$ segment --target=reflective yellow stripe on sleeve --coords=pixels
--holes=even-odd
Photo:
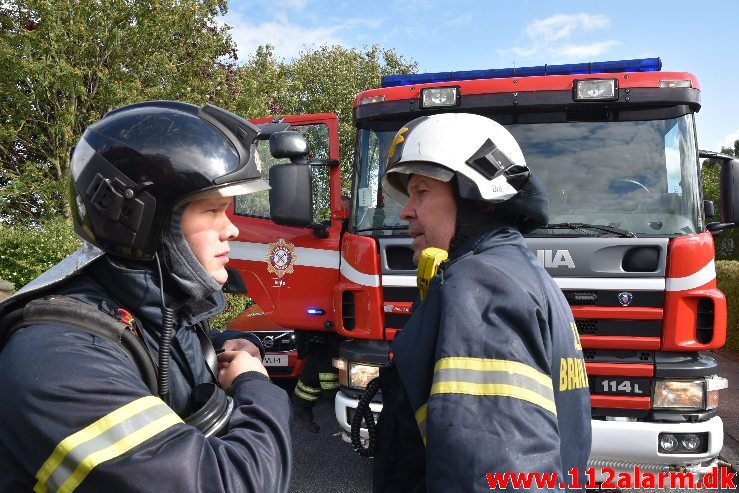
[[[428,407],[426,402],[416,411],[415,416],[424,445],[426,445],[426,424]]]
[[[120,456],[142,443],[174,425],[183,422],[159,397],[148,396],[136,400],[119,408],[88,426],[61,441],[36,474],[37,483],[34,488],[35,493],[56,492],[73,492],[97,465]]]
[[[516,361],[462,357],[449,357],[438,360],[435,366],[433,382],[430,395],[441,394],[463,394],[479,396],[498,396],[511,397],[532,403],[556,415],[556,411],[551,378],[532,367]]]

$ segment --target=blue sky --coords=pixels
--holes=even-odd
[[[361,48],[375,44],[394,49],[404,56],[418,62],[420,71],[464,70],[577,62],[629,59],[660,56],[663,62],[663,70],[692,72],[700,82],[702,107],[697,119],[699,145],[702,149],[717,150],[739,138],[739,30],[732,25],[739,14],[739,2],[670,0],[661,2],[622,0],[617,2],[536,0],[500,1],[445,0],[365,1],[280,0],[272,2],[245,0],[230,0],[225,22],[233,27],[232,34],[239,48],[239,57],[245,59],[261,44],[274,44],[278,56],[289,60],[302,50],[330,44]]]

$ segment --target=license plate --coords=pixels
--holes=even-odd
[[[264,356],[263,362],[264,366],[288,366],[288,355],[274,355],[268,354]]]
[[[644,396],[650,395],[651,391],[651,381],[647,379],[604,378],[597,378],[595,384],[595,392],[601,394],[631,395]]]

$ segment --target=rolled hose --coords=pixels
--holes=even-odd
[[[360,399],[352,419],[350,437],[354,451],[364,458],[369,458],[373,457],[377,442],[377,438],[374,417],[370,408],[370,403],[380,387],[378,376],[368,383],[364,393]],[[368,447],[364,447],[361,442],[361,437],[360,433],[362,420],[364,420],[367,426],[369,437],[369,442]]]

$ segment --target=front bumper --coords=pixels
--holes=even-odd
[[[702,473],[698,465],[709,463],[718,456],[723,446],[723,424],[720,417],[716,416],[706,421],[695,423],[665,423],[592,420],[592,445],[589,466],[598,468],[609,467],[627,472],[636,465],[645,470],[645,466],[651,466],[655,470],[663,470],[667,467],[692,469],[699,468],[695,472]],[[658,452],[658,437],[660,433],[708,433],[708,447],[706,452],[686,454],[666,454]]]
[[[659,423],[624,421],[610,421],[592,420],[592,445],[590,459],[588,465],[597,469],[607,467],[611,468],[618,472],[631,472],[636,465],[645,470],[663,470],[684,468],[692,472],[703,473],[719,454],[723,446],[723,424],[721,418],[716,416],[704,422],[694,423]],[[658,437],[660,433],[708,433],[708,449],[705,453],[683,454],[663,454],[658,452]],[[352,428],[347,416],[357,407],[358,399],[350,397],[340,390],[335,397],[335,413],[338,423],[345,432],[349,433]],[[373,412],[379,413],[382,408],[382,403],[371,403],[370,407]],[[367,430],[362,427],[361,436],[367,438]]]
[[[348,434],[351,432],[351,424],[348,419],[349,413],[353,414],[354,410],[356,410],[359,400],[348,396],[341,391],[337,391],[335,399],[335,415],[338,422],[342,429]],[[379,414],[382,409],[382,404],[380,403],[371,402],[370,405],[371,412]],[[361,437],[365,439],[369,437],[367,429],[363,426],[360,431]]]

